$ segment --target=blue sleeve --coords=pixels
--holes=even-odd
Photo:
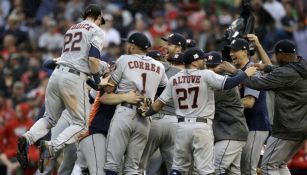
[[[93,57],[99,59],[101,59],[101,55],[99,49],[98,50],[95,46],[91,45],[91,47],[89,51],[89,57]]]
[[[58,65],[51,59],[46,60],[43,64],[43,67],[49,69],[56,69],[54,68]]]
[[[224,85],[224,89],[226,90],[231,89],[238,85],[242,82],[243,82],[244,79],[247,78],[247,74],[244,72],[240,70],[234,77],[227,77],[227,78]]]

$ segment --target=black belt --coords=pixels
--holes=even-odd
[[[81,72],[75,69],[71,68],[69,68],[68,71],[69,72],[74,74],[80,76]],[[59,65],[55,68],[59,69],[61,66],[68,67],[68,66],[63,65]]]
[[[122,106],[127,107],[132,109],[136,109],[138,107],[136,105],[127,103],[126,102],[122,102],[121,105]]]
[[[200,122],[207,123],[207,119],[206,118],[198,117],[196,118],[196,122]],[[184,117],[178,117],[178,122],[182,122],[189,121],[189,119],[185,119]]]

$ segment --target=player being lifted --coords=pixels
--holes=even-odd
[[[194,163],[199,174],[211,174],[215,172],[214,165],[213,146],[214,142],[212,130],[212,120],[214,116],[214,89],[230,89],[236,86],[246,78],[253,75],[256,71],[255,67],[248,68],[245,72],[238,70],[234,77],[222,76],[217,74],[210,70],[199,70],[204,68],[204,62],[205,54],[201,49],[193,47],[184,52],[184,58],[185,69],[172,77],[168,82],[166,88],[158,99],[153,104],[149,106],[148,110],[142,112],[141,116],[151,116],[160,110],[169,100],[173,99],[177,117],[178,115],[178,125],[176,134],[174,156],[171,174],[174,175],[186,174]],[[224,64],[225,71],[234,71],[233,67],[230,68],[230,64]]]
[[[63,110],[67,109],[71,117],[72,115],[72,124],[68,127],[55,139],[48,142],[44,141],[40,142],[40,150],[41,150],[39,166],[40,171],[43,172],[44,168],[45,159],[51,158],[56,152],[63,148],[65,144],[75,143],[80,133],[85,129],[87,118],[89,115],[90,108],[86,86],[86,81],[88,76],[92,75],[98,84],[100,80],[99,69],[99,60],[104,40],[105,34],[99,26],[105,23],[99,6],[95,5],[89,5],[85,10],[83,15],[84,21],[83,21],[69,28],[64,37],[64,44],[61,57],[61,60],[51,76],[48,83],[45,102],[46,110],[44,117],[37,121],[28,132],[18,139],[18,147],[17,158],[23,168],[28,165],[28,160],[27,153],[29,145],[34,143],[47,134],[50,129],[56,124]],[[104,80],[101,84],[105,85],[107,81]]]

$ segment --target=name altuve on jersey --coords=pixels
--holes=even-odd
[[[176,86],[177,84],[186,83],[198,83],[199,85],[201,77],[202,76],[191,75],[189,76],[180,76],[173,79],[173,86]]]

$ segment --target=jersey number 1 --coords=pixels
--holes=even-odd
[[[142,82],[143,88],[141,92],[143,94],[147,93],[146,92],[145,89],[146,85],[146,81],[147,75],[146,73],[143,73],[141,74],[142,78]]]
[[[79,44],[81,42],[82,38],[82,32],[77,32],[75,33],[66,33],[64,37],[64,42],[65,40],[64,45],[63,52],[72,51],[77,51],[81,50],[81,48]]]
[[[190,87],[192,88],[184,89],[185,88],[176,89],[176,94],[179,95],[180,93],[183,95],[178,98],[178,104],[180,109],[188,109],[188,105],[183,105],[182,102],[186,100],[188,96],[188,94],[192,94],[190,93],[194,92],[193,102],[191,107],[193,108],[197,108],[198,107],[197,102],[199,90],[199,87]]]

